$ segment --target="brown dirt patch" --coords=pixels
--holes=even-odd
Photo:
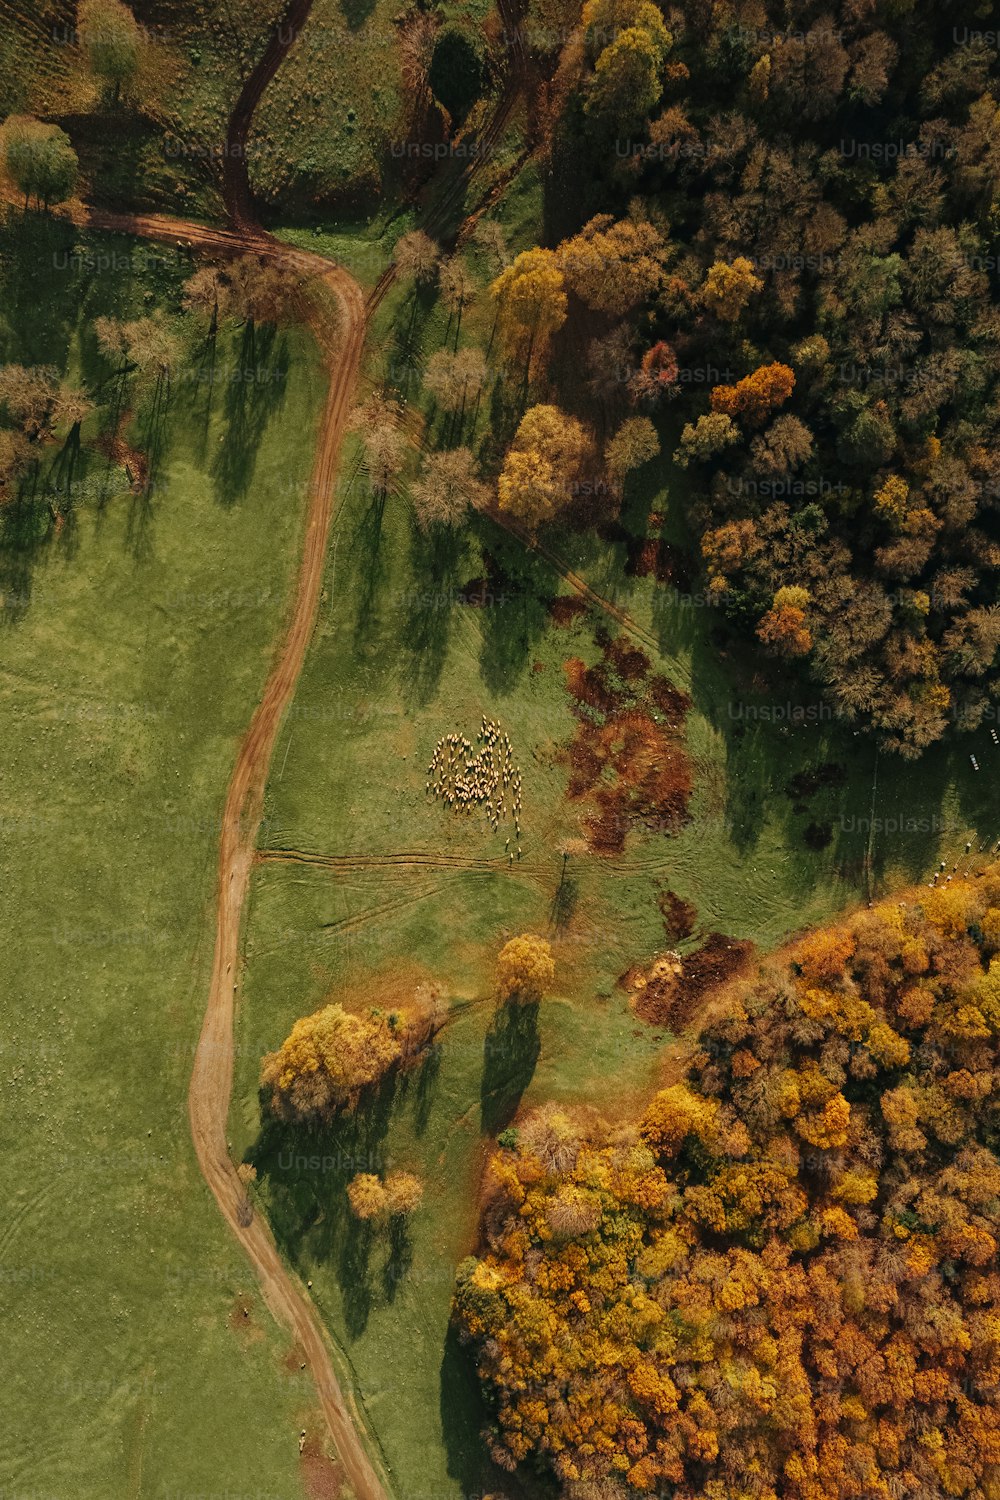
[[[632,828],[676,834],[687,821],[694,775],[684,747],[684,722],[691,700],[665,678],[653,674],[647,654],[624,638],[610,639],[603,631],[597,638],[603,649],[602,659],[589,668],[577,657],[564,662],[568,690],[575,701],[578,730],[564,753],[570,768],[568,794],[571,800],[588,800],[592,809],[582,820],[591,850],[609,856],[620,854]]]
[[[249,1294],[241,1293],[235,1297],[228,1316],[228,1323],[231,1330],[245,1343],[254,1343],[264,1338],[264,1331],[254,1319],[254,1300]]]
[[[300,1457],[300,1470],[303,1488],[307,1500],[339,1500],[346,1480],[346,1473],[338,1463],[324,1452],[320,1439],[315,1435],[307,1435]]]
[[[631,576],[640,577],[654,576],[660,584],[672,584],[681,592],[690,592],[691,582],[688,561],[681,550],[661,537],[648,537],[634,540],[630,545],[625,571]]]
[[[569,625],[581,615],[586,613],[587,605],[585,601],[577,595],[560,595],[551,600],[548,607],[550,616],[555,625],[564,627]]]
[[[752,943],[716,932],[708,935],[700,948],[682,957],[673,953],[659,956],[649,967],[631,969],[622,977],[621,984],[628,991],[635,1014],[650,1025],[666,1027],[677,1032],[690,1020],[694,1012],[711,992],[748,972],[755,949]]]
[[[697,920],[697,908],[667,888],[659,894],[657,903],[662,916],[665,934],[670,942],[676,943],[690,936],[694,930]]]

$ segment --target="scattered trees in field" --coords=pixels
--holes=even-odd
[[[289,320],[294,313],[300,290],[300,281],[294,272],[267,256],[247,253],[222,265],[200,266],[184,284],[183,304],[187,310],[208,321],[210,336],[214,336],[221,321],[229,318],[251,325],[279,325]]]
[[[436,351],[428,361],[424,377],[424,386],[443,410],[450,413],[465,409],[474,404],[487,385],[487,366],[483,352],[474,346],[467,346],[454,351],[445,349]]]
[[[351,414],[348,427],[359,434],[370,484],[375,493],[384,496],[402,471],[406,461],[407,445],[405,434],[401,429],[402,407],[396,399],[383,395],[375,394],[370,397]]]
[[[25,116],[11,116],[4,122],[0,135],[7,174],[23,197],[26,209],[32,200],[45,209],[70,197],[77,180],[78,160],[69,138],[59,127]]]
[[[267,1096],[268,1109],[279,1119],[296,1124],[327,1123],[343,1110],[355,1107],[364,1091],[382,1081],[391,1071],[414,1060],[431,1039],[441,1020],[434,996],[416,996],[407,1006],[388,1012],[372,1009],[352,1013],[335,1001],[296,1022],[281,1048],[262,1059],[261,1086]]]
[[[362,1221],[371,1221],[410,1215],[419,1207],[423,1197],[423,1184],[416,1175],[403,1171],[388,1173],[383,1183],[375,1174],[365,1173],[357,1174],[348,1185],[347,1192],[350,1209],[355,1218]]]
[[[555,965],[550,944],[545,938],[531,934],[523,934],[509,940],[502,948],[497,960],[496,973],[497,993],[502,1000],[517,999],[523,1002],[538,1000],[550,989],[555,973]]]
[[[978,878],[881,902],[759,966],[700,1035],[684,1078],[662,1089],[629,1121],[606,1122],[549,1105],[502,1132],[484,1175],[482,1251],[458,1269],[453,1315],[473,1350],[490,1405],[489,1447],[502,1468],[545,1465],[571,1496],[643,1494],[837,1500],[863,1488],[867,1496],[992,1493],[1000,1420],[994,1397],[1000,1347],[997,1198],[1000,1194],[995,1076],[1000,1062],[1000,866]]]
[[[18,364],[0,365],[0,404],[28,442],[33,443],[49,438],[60,421],[72,425],[82,421],[93,406],[82,392],[62,385],[57,371],[50,367],[25,367]]]
[[[414,230],[402,236],[395,247],[393,262],[400,277],[405,280],[412,280],[420,286],[431,282],[437,274],[441,256],[440,247],[423,230]]]
[[[96,319],[94,326],[101,352],[116,366],[116,373],[123,383],[134,373],[154,380],[158,388],[169,387],[170,378],[183,358],[184,342],[160,313],[151,316],[125,321],[103,316]]]

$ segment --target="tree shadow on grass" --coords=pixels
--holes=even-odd
[[[361,28],[371,15],[375,7],[375,0],[341,0],[340,7],[344,18],[351,30],[355,31]]]
[[[346,1331],[352,1340],[364,1332],[376,1295],[371,1263],[379,1233],[372,1224],[355,1220],[349,1209],[346,1194],[347,1185],[357,1173],[384,1174],[386,1166],[386,1138],[398,1089],[398,1078],[391,1076],[365,1096],[356,1110],[340,1116],[323,1129],[311,1131],[272,1119],[265,1095],[261,1095],[262,1129],[246,1158],[256,1166],[259,1180],[266,1189],[266,1210],[276,1240],[293,1265],[300,1266],[305,1258],[333,1265],[340,1286]]]
[[[429,1123],[439,1084],[439,1077],[443,1059],[443,1046],[435,1040],[428,1048],[414,1076],[414,1133],[419,1137],[425,1133]]]
[[[487,517],[478,517],[476,527],[483,551],[492,558],[494,571],[504,581],[491,607],[483,613],[483,622],[480,667],[484,683],[494,693],[509,692],[524,670],[536,645],[543,637],[551,621],[549,601],[557,591],[557,576],[550,563],[536,554],[526,551],[522,543]]]
[[[427,701],[437,688],[447,655],[453,612],[461,607],[457,602],[466,548],[465,540],[457,528],[434,526],[425,532],[417,526],[412,529],[410,575],[421,583],[414,591],[411,608],[402,611],[400,621],[400,645],[406,682],[414,700],[419,704]]]
[[[491,1425],[492,1413],[483,1395],[471,1350],[461,1342],[456,1326],[450,1322],[446,1335],[440,1372],[440,1419],[449,1475],[460,1485],[462,1494],[469,1497],[484,1495],[510,1496],[512,1500],[554,1500],[558,1490],[553,1482],[529,1475],[522,1469],[513,1475],[501,1470],[488,1454],[483,1437],[484,1429]]]
[[[259,449],[268,423],[285,402],[290,362],[286,338],[277,338],[277,329],[272,325],[257,325],[249,322],[244,325],[237,345],[235,365],[227,371],[223,412],[225,425],[220,446],[212,466],[218,499],[226,506],[233,506],[248,493],[254,475]]]
[[[387,1230],[388,1255],[381,1271],[381,1281],[384,1298],[391,1304],[394,1300],[400,1284],[407,1278],[412,1267],[414,1253],[412,1238],[406,1214],[395,1214],[390,1218]]]
[[[73,253],[79,231],[66,221],[31,212],[12,215],[9,224],[0,231],[4,317],[0,340],[0,354],[5,362],[52,366],[61,372],[65,370],[70,339],[79,313],[80,291],[79,277],[74,266]]]
[[[381,585],[388,576],[388,566],[383,547],[383,525],[387,497],[384,491],[370,492],[369,502],[358,520],[349,544],[350,554],[356,566],[358,583],[358,600],[354,631],[354,643],[356,652],[370,640],[379,627],[378,595]]]
[[[498,1006],[484,1040],[484,1064],[480,1089],[481,1133],[493,1136],[506,1127],[516,1114],[520,1101],[534,1074],[541,1050],[538,1021],[539,1005],[537,1001],[522,1003],[512,1001]]]

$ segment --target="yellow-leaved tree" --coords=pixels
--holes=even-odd
[[[534,1001],[548,991],[554,978],[555,966],[550,944],[544,938],[531,934],[523,934],[508,941],[501,950],[497,962],[496,976],[497,990],[502,1000],[513,998],[522,1001]]]
[[[393,1067],[410,1062],[430,1040],[442,1016],[434,993],[388,1013],[373,1009],[355,1013],[334,1002],[297,1021],[281,1047],[263,1058],[260,1079],[273,1114],[283,1120],[296,1123],[327,1122],[343,1109],[355,1106],[363,1090],[379,1082]]]
[[[591,450],[590,440],[580,422],[553,405],[541,404],[528,409],[521,421],[498,480],[499,507],[532,527],[552,519],[570,502],[576,492],[580,473]]]
[[[543,344],[565,321],[568,306],[563,273],[557,255],[551,250],[536,248],[519,254],[511,265],[506,267],[489,288],[497,306],[501,335],[509,348],[520,351],[526,344],[529,352],[537,345]]]

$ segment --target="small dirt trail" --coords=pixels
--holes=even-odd
[[[187,246],[219,256],[255,253],[277,260],[302,276],[304,313],[321,350],[329,380],[309,486],[302,557],[288,623],[265,688],[240,747],[226,797],[219,851],[215,950],[207,1005],[189,1086],[189,1119],[199,1167],[230,1229],[250,1259],[272,1315],[291,1332],[309,1368],[342,1465],[359,1500],[387,1500],[388,1491],[374,1468],[361,1435],[364,1423],[354,1404],[349,1405],[334,1374],[330,1348],[307,1293],[284,1265],[264,1218],[256,1214],[247,1219],[248,1200],[227,1147],[227,1125],[233,1078],[235,975],[238,971],[241,920],[254,861],[266,779],[283,715],[293,696],[313,628],[321,590],[339,455],[359,369],[366,328],[364,297],[359,285],[340,267],[315,254],[286,247],[261,230],[216,228],[159,214],[132,214],[75,204],[56,211],[60,217],[87,228]]]
[[[329,380],[310,481],[303,550],[289,622],[263,693],[240,748],[226,797],[219,851],[215,948],[208,1000],[189,1085],[189,1118],[198,1163],[225,1219],[252,1262],[271,1313],[291,1331],[311,1373],[340,1460],[358,1500],[386,1500],[386,1488],[374,1468],[362,1437],[361,1413],[349,1407],[334,1372],[330,1349],[310,1298],[284,1264],[263,1215],[252,1214],[227,1146],[227,1126],[234,1071],[234,1004],[240,953],[241,923],[254,862],[266,781],[283,716],[293,697],[315,623],[328,544],[339,455],[361,361],[366,325],[364,298],[359,285],[340,268],[318,256],[288,249],[263,231],[255,221],[246,164],[246,143],[255,107],[298,36],[311,10],[311,0],[292,0],[272,32],[265,53],[245,83],[230,120],[225,161],[224,197],[240,250],[264,254],[300,271],[306,281],[305,314],[325,359]]]
[[[360,365],[368,317],[386,288],[380,282],[367,307],[360,287],[345,270],[317,254],[288,247],[263,230],[256,220],[247,170],[247,143],[256,107],[309,18],[313,0],[291,0],[273,28],[263,55],[246,80],[228,123],[222,192],[231,227],[217,228],[160,214],[113,212],[77,203],[55,211],[81,226],[184,246],[218,256],[258,254],[297,272],[303,281],[304,314],[322,352],[329,383],[319,429],[307,501],[303,550],[287,626],[261,697],[239,750],[226,795],[219,849],[215,947],[208,999],[190,1080],[188,1103],[192,1137],[200,1169],[231,1231],[252,1263],[270,1311],[292,1334],[311,1375],[341,1463],[358,1500],[388,1500],[388,1487],[371,1462],[362,1414],[343,1392],[334,1372],[329,1341],[306,1290],[284,1264],[263,1215],[253,1214],[226,1142],[234,1069],[234,1008],[239,969],[241,924],[254,863],[266,781],[283,716],[293,697],[315,623],[333,514],[338,461]],[[492,124],[491,141],[508,117],[517,90],[508,87]],[[523,49],[518,36],[514,49],[515,73],[523,70]],[[514,18],[513,0],[504,0],[508,22]]]

